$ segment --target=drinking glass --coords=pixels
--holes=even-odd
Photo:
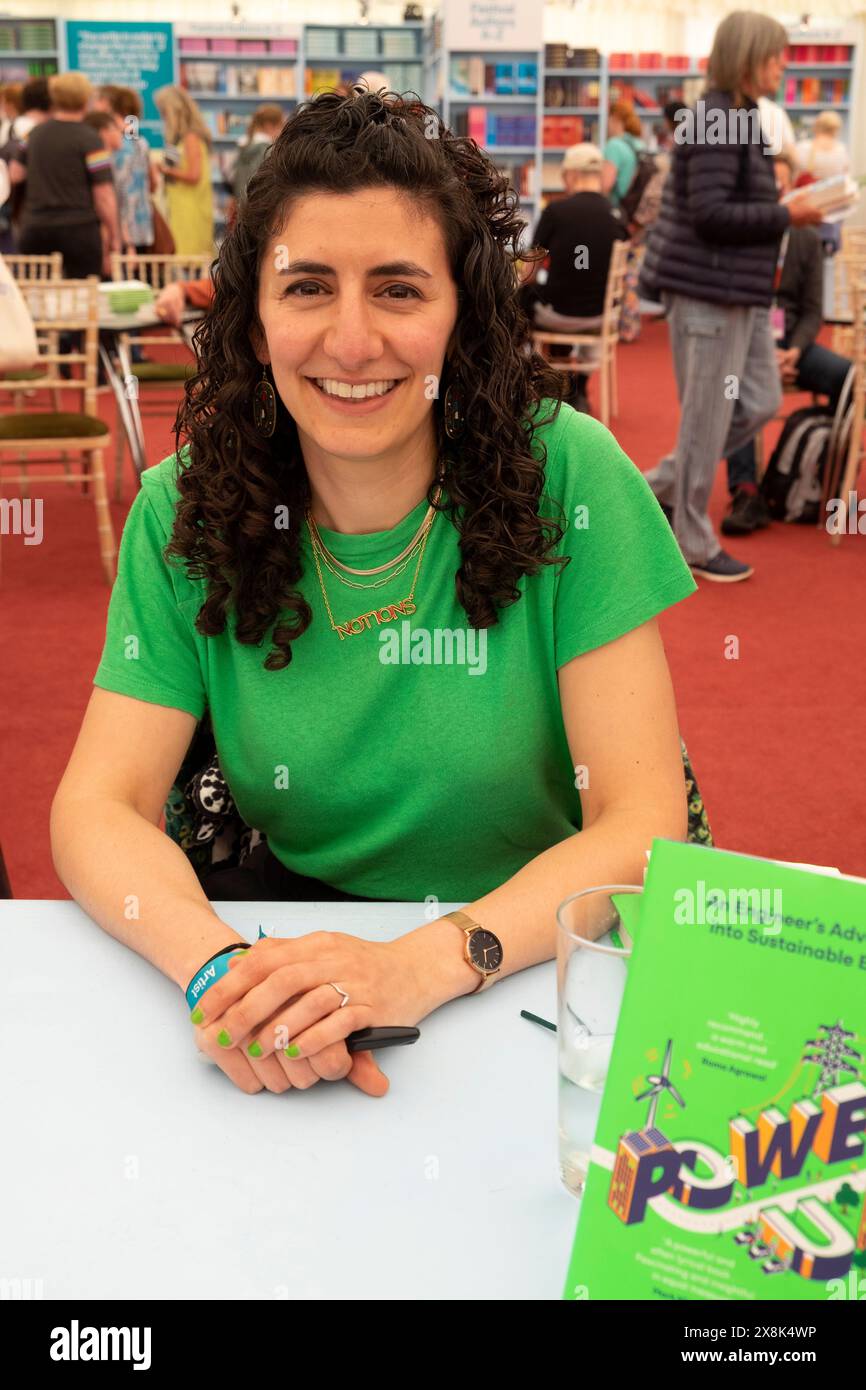
[[[580,891],[564,900],[557,910],[557,958],[559,1103],[558,1112],[560,1176],[572,1195],[583,1195],[626,977],[627,965],[634,944],[612,895],[640,895],[642,888],[635,885],[607,885]],[[637,902],[620,905],[629,922],[635,920],[627,906],[637,908]]]

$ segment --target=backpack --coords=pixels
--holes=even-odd
[[[638,221],[643,226],[648,225],[657,215],[663,181],[657,163],[655,155],[647,151],[636,152],[637,164],[632,180],[620,203],[622,215],[627,224]],[[646,211],[650,215],[646,218],[637,216],[651,183],[655,184],[655,194],[649,202],[655,202],[655,211],[648,205]]]
[[[774,520],[815,526],[819,521],[823,486],[828,466],[833,470],[850,427],[851,407],[848,403],[852,374],[848,376],[835,415],[822,406],[809,406],[794,411],[787,419],[760,484],[760,490]]]

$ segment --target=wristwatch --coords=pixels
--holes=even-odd
[[[468,992],[473,994],[482,990],[500,970],[503,958],[503,949],[501,941],[494,933],[482,927],[463,911],[456,911],[444,915],[450,920],[465,934],[465,942],[464,955],[467,962],[481,977],[474,990]]]

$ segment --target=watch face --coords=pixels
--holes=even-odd
[[[487,973],[498,969],[501,965],[503,953],[500,941],[492,932],[480,928],[473,931],[469,939],[469,954],[472,961],[477,967]]]

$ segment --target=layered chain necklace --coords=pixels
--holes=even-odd
[[[341,639],[372,629],[374,618],[377,626],[415,613],[414,593],[429,534],[437,515],[436,507],[441,497],[443,487],[439,484],[436,495],[414,537],[398,556],[382,565],[368,569],[358,569],[340,562],[325,545],[310,509],[306,510],[305,515],[322,595],[332,628]],[[417,551],[417,562],[408,596],[398,602],[370,609],[344,623],[335,622],[328,598],[322,574],[322,563],[337,580],[346,586],[358,590],[372,590],[381,588],[402,574],[410,564]],[[348,575],[367,577],[381,576],[364,585],[346,577]]]

